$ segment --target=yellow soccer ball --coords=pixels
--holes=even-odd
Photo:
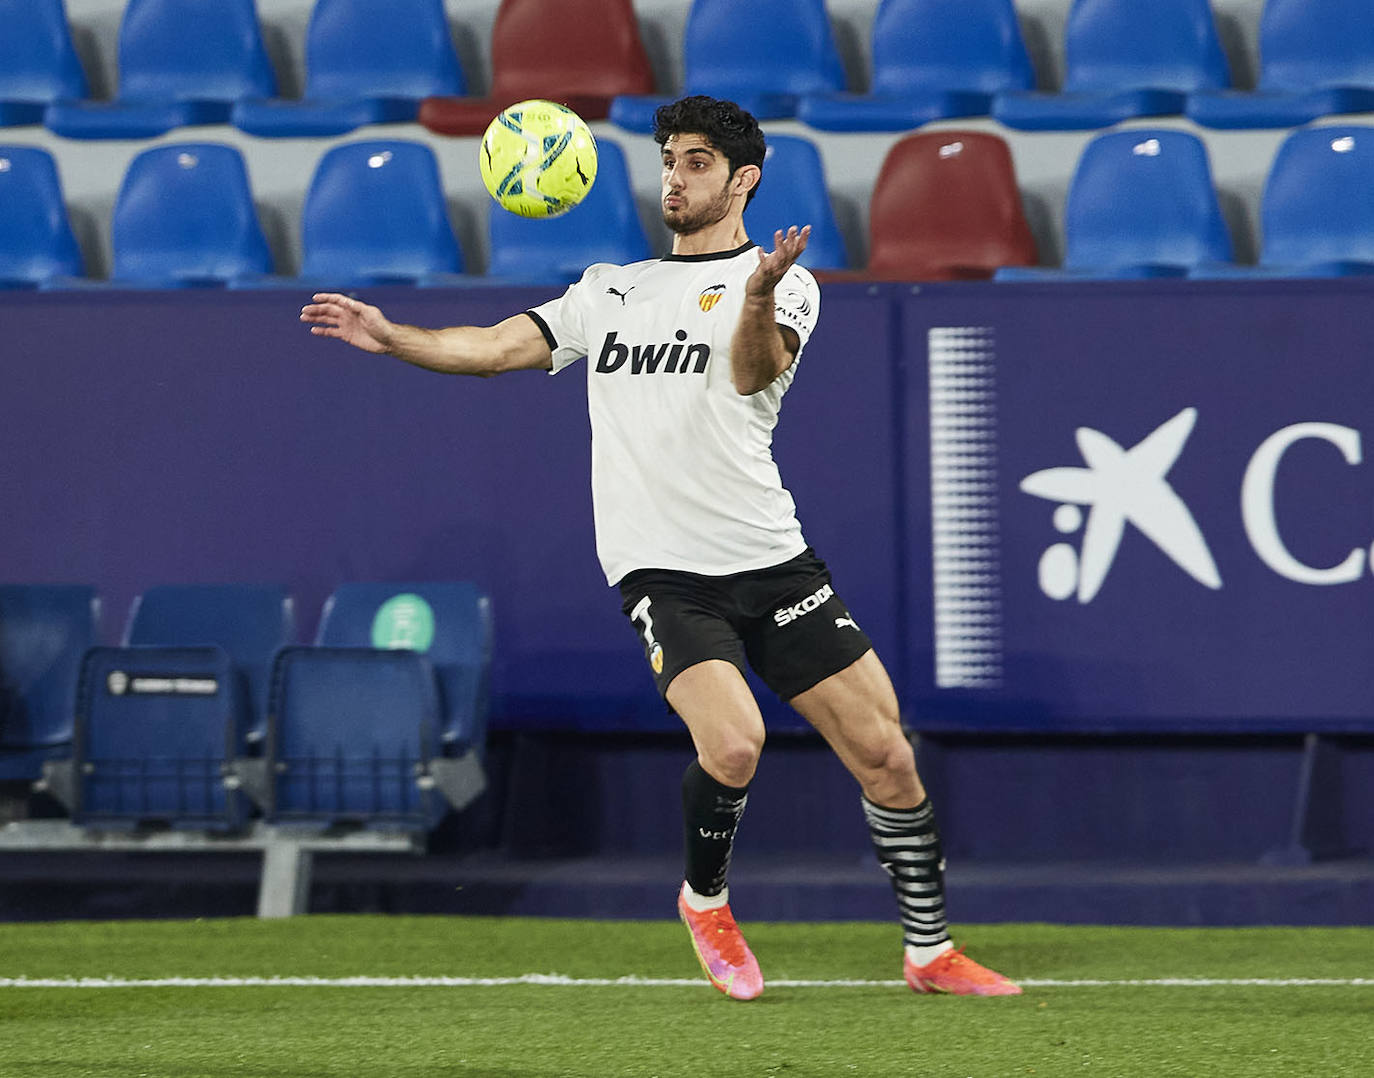
[[[551,101],[537,99],[520,102],[502,111],[487,128],[479,150],[479,169],[486,188],[501,208],[523,217],[536,218],[558,216],[579,203],[591,188],[597,173],[597,152],[595,138],[586,123],[572,110]]]

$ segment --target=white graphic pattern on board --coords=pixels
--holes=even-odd
[[[994,688],[1002,684],[1003,662],[1000,576],[994,339],[991,327],[932,327],[928,333],[934,657],[937,688]]]

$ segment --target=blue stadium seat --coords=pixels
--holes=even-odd
[[[83,654],[98,641],[99,600],[93,587],[79,585],[0,585],[0,780],[38,780],[44,761],[70,755],[79,673]]]
[[[333,287],[388,283],[434,281],[463,272],[463,257],[449,221],[437,158],[426,144],[407,140],[355,142],[334,147],[321,157],[307,190],[302,213],[302,278]]]
[[[772,250],[774,231],[809,224],[813,227],[808,244],[798,262],[810,269],[844,269],[850,266],[850,260],[833,209],[822,161],[814,143],[802,137],[769,134],[767,144],[762,179],[756,195],[745,210],[744,222],[751,239],[767,250]]]
[[[241,743],[244,689],[227,652],[218,646],[185,647],[93,648],[86,653],[82,666],[72,753],[75,777],[74,823],[89,827],[124,828],[152,825],[230,831],[242,825],[247,807],[243,796],[226,781]]]
[[[296,641],[295,603],[285,588],[275,585],[245,584],[182,584],[154,586],[141,593],[131,609],[123,641],[126,648],[217,646],[226,653],[245,688],[245,712],[239,724],[243,749],[262,744],[267,727],[266,710],[271,659],[278,649]]]
[[[834,40],[824,0],[753,0],[745,5],[736,0],[693,0],[683,33],[684,93],[731,99],[762,121],[794,117],[802,95],[838,92],[845,88],[845,74]],[[612,101],[609,120],[627,130],[643,133],[651,131],[655,110],[672,99],[651,95],[620,95]]]
[[[441,750],[451,753],[480,749],[485,743],[493,626],[490,601],[473,583],[464,581],[432,581],[409,583],[350,582],[338,586],[325,605],[315,643],[323,647],[401,650],[423,655],[437,673],[442,717],[437,729]]]
[[[315,646],[282,649],[274,666],[268,759],[272,769],[272,791],[267,817],[271,822],[328,826],[344,824],[417,830],[432,829],[451,804],[461,808],[484,787],[479,761],[485,747],[491,627],[488,601],[468,582],[435,582],[404,584],[357,583],[339,586],[326,604]],[[460,792],[442,780],[444,764],[469,768]]]
[[[38,287],[59,283],[62,278],[79,278],[83,272],[82,257],[72,230],[55,161],[45,149],[35,147],[0,145],[0,289]]]
[[[232,108],[231,122],[248,133],[265,137],[306,137],[344,134],[365,124],[410,122],[416,120],[421,99],[433,96],[465,94],[466,84],[450,33],[443,0],[315,0],[306,33],[304,100],[241,101]]]
[[[39,124],[48,105],[56,100],[85,98],[89,91],[87,81],[74,47],[63,0],[0,0],[0,80],[0,127]]]
[[[1182,114],[1189,93],[1230,87],[1230,71],[1219,40],[1209,0],[1074,0],[1065,27],[1066,78],[1061,92],[1008,91],[995,97],[991,116],[1010,127],[1031,130],[1082,130],[1106,127],[1128,118]]]
[[[1267,0],[1260,17],[1260,76],[1255,92],[1194,93],[1188,100],[1186,114],[1198,123],[1213,128],[1275,128],[1299,126],[1322,116],[1374,111],[1374,5],[1364,0]]]
[[[232,103],[247,98],[272,98],[278,86],[263,43],[253,0],[129,0],[121,21],[119,40],[119,89],[116,101],[58,100],[46,109],[43,119],[47,128],[65,137],[85,139],[153,137],[182,126],[228,122]]]
[[[121,647],[92,647],[83,657],[72,750],[74,822],[88,827],[131,828],[149,825],[228,831],[242,826],[248,806],[233,773],[233,760],[260,751],[266,728],[266,696],[272,654],[295,637],[293,603],[283,588],[267,585],[172,585],[150,588],[133,602]]]
[[[118,192],[112,216],[113,280],[123,283],[157,287],[188,287],[221,285],[272,273],[272,260],[256,211],[243,158],[235,147],[211,143],[176,143],[143,150],[130,162]]]
[[[491,207],[489,221],[491,257],[487,276],[566,283],[577,280],[588,265],[600,262],[623,264],[650,258],[648,241],[638,212],[623,152],[619,145],[603,138],[597,142],[598,163],[596,180],[583,202],[556,218],[528,219]]]
[[[355,653],[350,649],[292,647],[281,652],[273,683],[273,715],[268,752],[271,782],[265,817],[269,823],[327,828],[348,825],[422,831],[433,828],[445,812],[443,797],[424,781],[428,764],[437,754],[438,695],[432,670],[420,655],[379,652]]]
[[[1233,262],[1234,254],[1230,235],[1222,215],[1204,143],[1194,134],[1173,130],[1133,129],[1096,136],[1085,146],[1074,173],[1065,206],[1066,249],[1063,269],[1003,268],[994,276],[999,280],[1054,277],[1079,278],[1185,277],[1195,267]]]
[[[1344,125],[1306,128],[1291,132],[1280,145],[1270,168],[1261,199],[1261,248],[1257,266],[1201,267],[1192,277],[1328,277],[1374,275],[1374,125]]]
[[[1034,74],[1012,0],[881,0],[872,29],[873,80],[870,93],[809,95],[800,100],[797,119],[817,129],[845,131],[899,131],[914,128],[935,119],[988,114],[995,94],[1005,91],[1034,89]]]

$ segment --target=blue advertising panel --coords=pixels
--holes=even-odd
[[[902,300],[902,351],[924,358],[927,377],[907,380],[908,451],[905,490],[911,573],[907,593],[909,705],[919,724],[1021,728],[1368,729],[1374,715],[1374,575],[1374,471],[1364,458],[1374,430],[1374,289],[1364,282],[1293,282],[1236,285],[1183,282],[1011,287],[989,296],[934,288]]]
[[[552,377],[527,371],[492,379],[448,378],[310,336],[296,317],[307,296],[293,291],[90,291],[0,297],[0,579],[16,582],[82,582],[98,587],[106,614],[105,638],[114,641],[133,597],[151,584],[265,580],[290,587],[307,640],[329,591],[343,581],[472,579],[492,596],[495,631],[493,724],[666,731],[680,728],[656,694],[637,639],[596,559],[591,513],[589,429],[583,364]],[[809,540],[831,564],[843,594],[885,655],[899,656],[897,453],[891,303],[852,288],[826,305],[778,424],[777,455]],[[396,320],[423,325],[489,324],[549,298],[559,289],[377,289],[366,294]],[[790,711],[761,691],[760,699],[771,725],[797,724]]]

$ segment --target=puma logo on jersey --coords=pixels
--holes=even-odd
[[[774,613],[775,623],[779,626],[785,626],[820,607],[834,595],[833,585],[827,583],[815,592],[799,602],[789,606],[778,608]]]
[[[838,617],[834,619],[834,624],[836,628],[841,628],[847,626],[852,628],[858,632],[859,628],[858,624],[850,617]]]
[[[702,341],[685,345],[688,335],[685,330],[677,330],[674,335],[676,342],[628,345],[619,342],[615,331],[607,333],[595,365],[595,373],[608,374],[616,372],[628,362],[632,375],[664,373],[704,373],[711,353],[710,346]]]
[[[635,286],[632,286],[623,292],[613,287],[607,287],[607,294],[614,295],[621,299],[623,307],[626,304],[628,292],[634,290]]]

